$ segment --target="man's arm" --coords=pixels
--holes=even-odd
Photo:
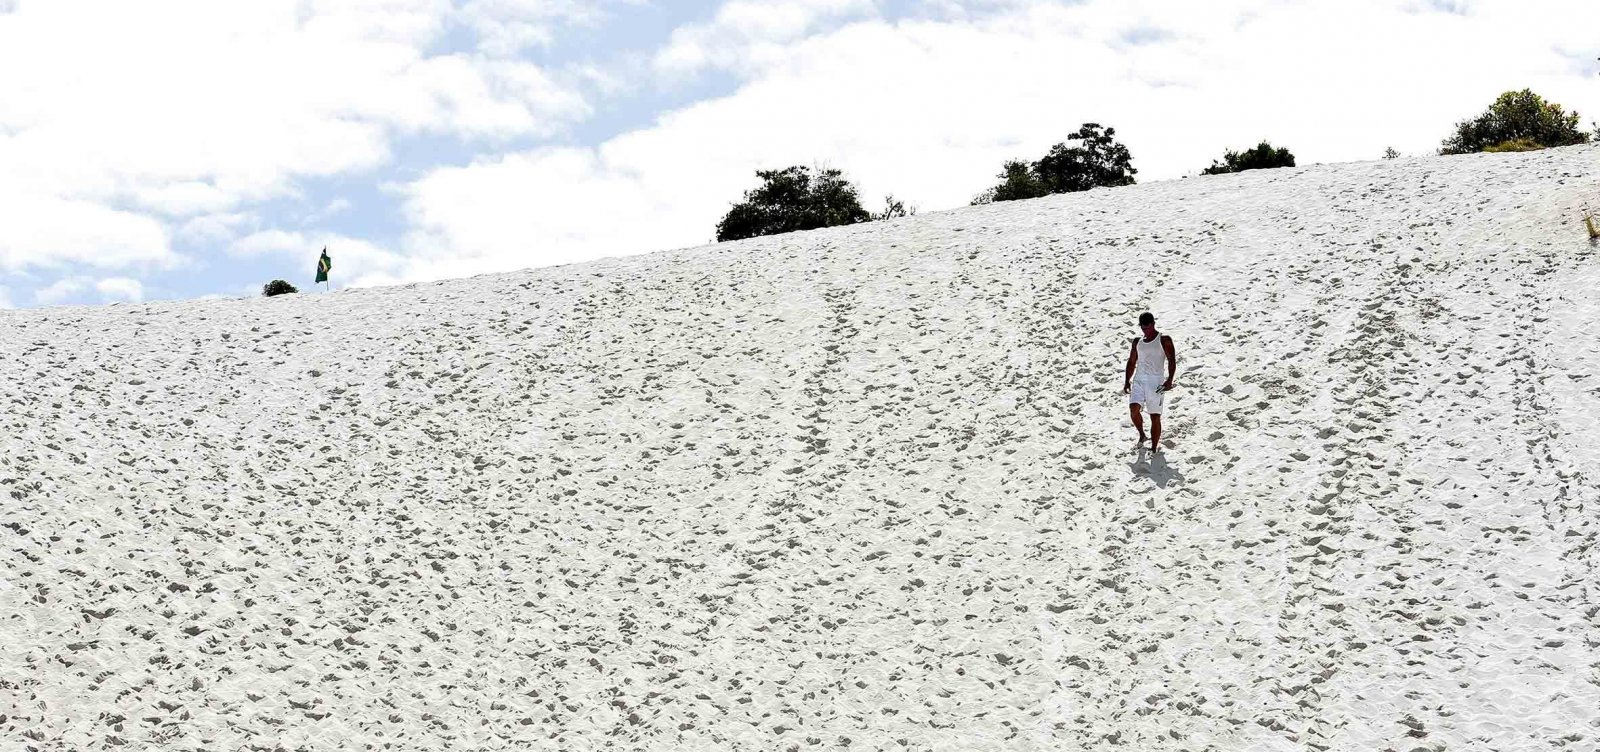
[[[1176,370],[1176,359],[1174,342],[1170,336],[1163,335],[1162,340],[1164,351],[1166,356],[1167,372],[1166,380],[1162,387],[1163,391],[1172,389],[1172,381],[1175,376]]]
[[[1137,346],[1138,341],[1136,338],[1131,341],[1130,352],[1126,367],[1124,393],[1129,393],[1131,386],[1131,380],[1135,371],[1138,357]]]

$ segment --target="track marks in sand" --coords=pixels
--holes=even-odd
[[[876,749],[1581,749],[1600,732],[1594,611],[1595,465],[1580,443],[1600,353],[1585,336],[1594,251],[1561,245],[1599,149],[1273,170],[1063,196],[570,267],[322,296],[0,313],[0,491],[1,733],[42,748],[250,747]],[[1155,309],[1183,357],[1162,463],[1135,454],[1120,381],[1134,314]]]

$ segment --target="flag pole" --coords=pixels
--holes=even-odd
[[[314,282],[319,281],[323,282],[325,286],[325,293],[331,292],[331,280],[328,273],[331,269],[331,261],[327,254],[327,246],[325,246],[318,261],[317,272]]]

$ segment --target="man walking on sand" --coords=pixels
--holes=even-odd
[[[1146,439],[1141,410],[1150,414],[1151,420],[1151,451],[1158,451],[1162,427],[1161,417],[1164,393],[1173,388],[1172,381],[1176,371],[1176,359],[1173,341],[1169,336],[1159,334],[1155,328],[1155,317],[1146,311],[1138,318],[1144,337],[1133,339],[1126,370],[1124,393],[1129,395],[1131,420],[1139,432],[1138,443],[1141,447]]]

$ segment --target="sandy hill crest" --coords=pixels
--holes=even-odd
[[[1591,749],[1600,735],[1600,646],[1595,539],[1600,526],[1599,250],[1585,239],[1577,209],[1600,202],[1600,148],[1321,166],[1147,184],[666,253],[433,284],[285,298],[0,312],[0,734],[36,749],[940,749],[1336,750]],[[1183,365],[1167,413],[1171,448],[1154,460],[1134,453],[1119,377],[1134,315],[1148,307],[1176,339]]]

